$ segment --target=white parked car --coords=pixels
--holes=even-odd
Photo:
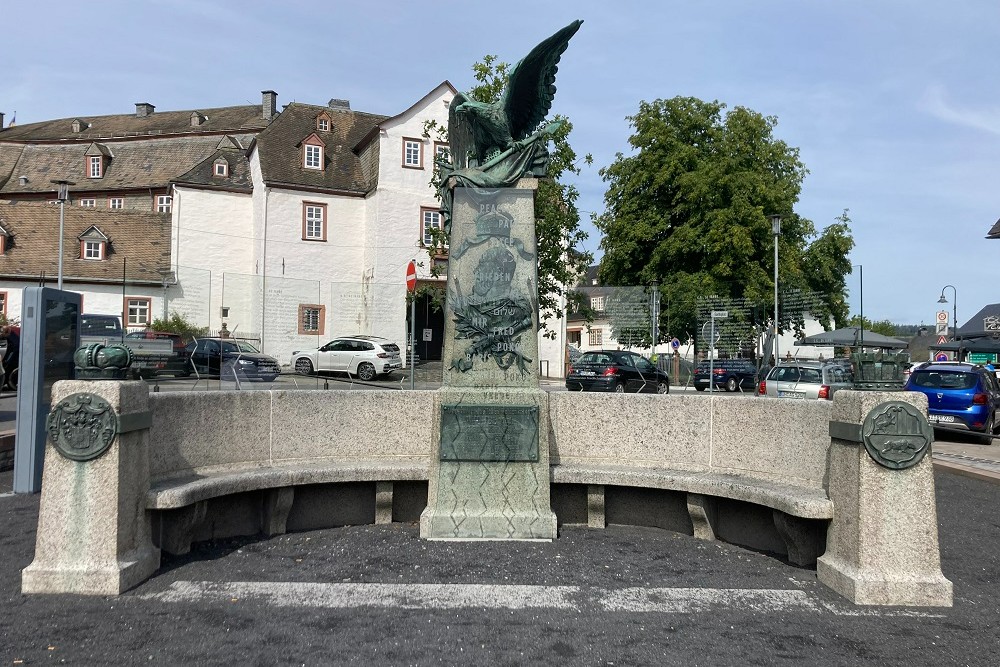
[[[402,367],[399,346],[387,339],[375,336],[359,335],[335,338],[319,348],[292,352],[291,365],[296,373],[307,375],[324,372],[346,373],[350,376],[369,381],[381,375],[386,375]]]

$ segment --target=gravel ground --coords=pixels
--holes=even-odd
[[[431,542],[419,540],[416,524],[353,527],[202,544],[186,557],[166,559],[157,576],[121,597],[21,596],[19,571],[32,561],[38,496],[0,496],[0,665],[67,664],[95,665],[170,664],[404,664],[765,665],[995,665],[1000,663],[1000,581],[1000,486],[939,471],[936,477],[943,571],[956,587],[953,609],[874,608],[853,606],[817,582],[814,570],[798,568],[767,555],[660,530],[622,526],[599,530],[565,526],[555,542]],[[473,590],[497,593],[491,602],[454,605],[454,593]],[[552,602],[525,606],[511,603],[510,592],[550,593]],[[603,605],[608,598],[646,600],[648,610]],[[670,607],[671,592],[661,589],[697,589],[686,603]],[[361,596],[349,604],[326,591]],[[712,593],[718,589],[750,589],[749,594]],[[259,593],[267,581],[271,595]]]

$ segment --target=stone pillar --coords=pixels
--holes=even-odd
[[[148,402],[149,390],[144,382],[106,381],[61,381],[53,387],[51,424],[60,430],[56,441],[50,428],[46,444],[38,527],[34,561],[22,571],[22,592],[26,594],[45,593],[70,593],[115,596],[149,578],[160,566],[160,553],[151,542],[149,515],[146,510],[146,496],[149,489],[148,434],[151,421]]]
[[[454,189],[444,341],[443,386],[435,400],[435,428],[427,507],[421,517],[421,537],[432,539],[553,539],[556,535],[556,517],[550,505],[548,396],[539,388],[538,357],[537,257],[534,212],[535,179],[521,179],[516,188],[487,191],[460,187]]]
[[[835,393],[831,421],[831,447],[829,457],[828,492],[836,510],[827,535],[827,551],[817,560],[817,576],[820,581],[856,604],[922,606],[952,606],[952,584],[941,573],[933,469],[930,453],[931,429],[926,436],[912,437],[915,420],[898,410],[896,417],[880,408],[866,422],[866,417],[877,407],[889,401],[906,403],[915,407],[914,414],[926,415],[927,401],[923,394],[911,392],[855,391],[846,390]],[[895,469],[876,462],[864,443],[866,432],[877,456],[898,458],[900,467]],[[919,452],[914,448],[925,441],[927,451]]]

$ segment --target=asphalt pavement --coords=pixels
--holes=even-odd
[[[817,582],[814,569],[797,567],[767,554],[656,529],[618,525],[603,530],[563,526],[555,542],[432,542],[420,540],[417,524],[361,526],[198,544],[187,557],[165,558],[159,574],[121,597],[21,596],[20,572],[33,558],[38,495],[10,495],[12,472],[0,472],[0,666],[41,664],[124,665],[144,664],[255,665],[401,664],[770,665],[995,665],[1000,663],[1000,491],[1000,441],[987,447],[959,434],[940,433],[933,449],[942,569],[954,585],[954,608],[856,607]]]

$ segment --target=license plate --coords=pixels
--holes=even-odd
[[[593,371],[581,371],[580,370],[579,375],[584,376],[594,376],[597,374]]]
[[[954,416],[950,415],[940,415],[930,414],[927,419],[931,422],[949,423],[953,423],[955,420]]]
[[[797,399],[805,399],[805,393],[801,392],[779,391],[778,394],[779,397]]]

